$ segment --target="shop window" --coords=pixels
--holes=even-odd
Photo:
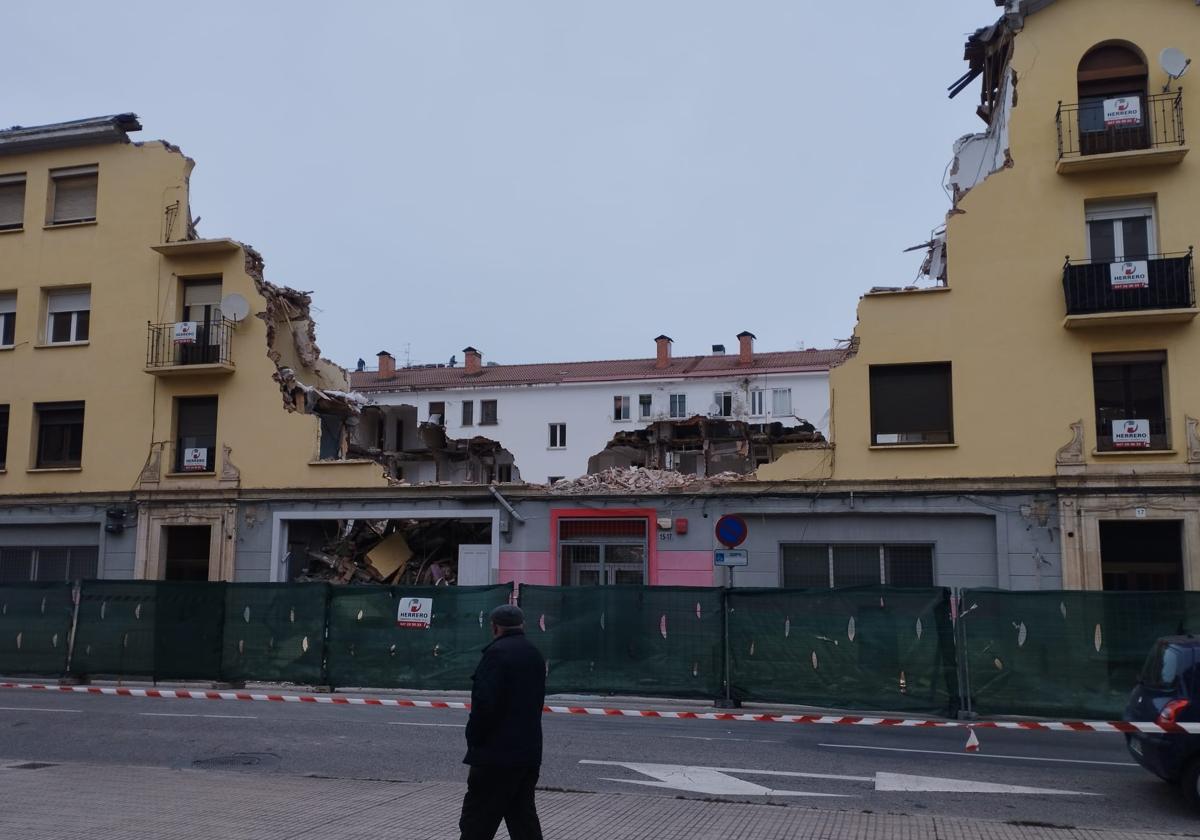
[[[96,221],[97,211],[98,167],[93,165],[53,170],[50,173],[50,187],[48,196],[50,205],[47,221],[49,225],[60,225]]]
[[[24,173],[0,175],[0,231],[7,230],[19,230],[23,228],[24,207],[26,188],[26,177]]]
[[[35,464],[38,469],[77,468],[81,466],[84,423],[84,402],[39,403],[35,405],[38,434]]]
[[[89,340],[90,330],[90,288],[77,289],[51,290],[46,292],[46,308],[47,316],[45,338],[46,344],[64,344],[85,342]]]
[[[175,473],[197,472],[206,473],[215,471],[215,457],[217,430],[217,396],[180,398],[176,402],[176,450]]]
[[[1097,451],[1165,450],[1170,448],[1165,386],[1166,378],[1166,355],[1162,352],[1129,354],[1097,354],[1093,356],[1093,371],[1096,417]]]
[[[951,383],[951,364],[943,363],[870,366],[871,442],[875,446],[896,445],[948,444],[953,442]]]
[[[10,547],[0,548],[0,583],[49,582],[65,582],[84,579],[95,579],[98,574],[98,548],[94,545],[73,547]]]
[[[886,585],[900,587],[929,587],[934,585],[933,550],[932,545],[885,545],[869,544],[847,545],[811,544],[786,544],[781,546],[782,584],[784,588],[838,588],[874,585]]]
[[[647,523],[645,519],[617,519],[611,518],[573,519],[559,521],[559,557],[562,585],[643,585],[647,577]]]

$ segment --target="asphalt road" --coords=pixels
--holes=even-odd
[[[1118,734],[981,731],[981,753],[965,753],[963,731],[547,715],[544,722],[546,749],[542,786],[599,793],[635,793],[766,802],[795,807],[915,814],[937,814],[1082,827],[1147,829],[1200,835],[1200,819],[1183,804],[1176,791],[1132,763]],[[0,689],[0,761],[76,762],[363,779],[462,781],[466,712],[251,702],[146,699]]]

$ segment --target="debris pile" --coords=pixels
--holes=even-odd
[[[342,584],[425,585],[454,585],[458,579],[457,548],[461,541],[480,542],[482,535],[457,533],[464,528],[479,527],[471,524],[458,524],[444,520],[347,520],[336,522],[335,534],[313,533],[303,545],[292,544],[289,562],[292,569],[292,580],[300,582],[328,582]]]
[[[745,480],[753,477],[733,472],[724,472],[703,478],[670,470],[642,469],[637,467],[629,469],[612,468],[577,478],[560,480],[550,487],[550,493],[565,495],[579,495],[592,493],[613,492],[652,493],[680,489],[699,489],[710,486]]]

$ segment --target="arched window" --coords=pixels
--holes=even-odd
[[[1144,149],[1150,146],[1148,94],[1148,67],[1145,58],[1137,48],[1125,43],[1107,43],[1095,47],[1085,54],[1078,66],[1079,124],[1081,153],[1086,155]]]

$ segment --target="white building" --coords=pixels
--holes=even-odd
[[[787,429],[808,423],[828,438],[829,406],[829,370],[846,356],[845,350],[819,350],[755,353],[753,333],[739,334],[739,353],[726,356],[719,346],[712,355],[674,357],[671,338],[659,336],[656,357],[643,359],[511,365],[483,364],[481,352],[467,347],[463,367],[431,366],[396,369],[393,357],[385,352],[379,354],[379,370],[352,373],[352,388],[368,397],[377,408],[366,411],[356,437],[362,446],[390,453],[397,476],[411,483],[434,481],[520,481],[542,483],[586,474],[590,458],[602,452],[617,433],[646,428],[664,420],[686,421],[697,416],[742,421],[759,430],[780,422]],[[430,456],[448,444],[465,464],[468,451],[479,455],[473,468],[455,468]]]

